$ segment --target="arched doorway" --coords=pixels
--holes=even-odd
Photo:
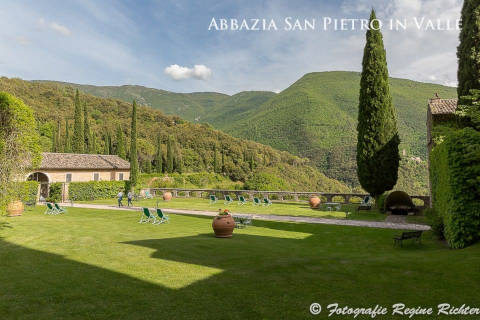
[[[44,199],[48,198],[49,188],[49,178],[47,174],[40,172],[33,172],[35,173],[31,173],[27,178],[27,181],[36,181],[40,183],[40,196],[41,200],[42,198]]]

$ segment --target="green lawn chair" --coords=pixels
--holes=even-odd
[[[370,196],[366,196],[362,201],[357,208],[357,211],[364,210],[371,210],[373,205],[372,201],[372,197]]]
[[[233,199],[229,196],[231,195],[225,195],[225,199],[224,204],[227,205],[231,204],[233,201]]]
[[[169,223],[169,216],[164,214],[162,210],[163,209],[157,208],[156,211],[157,215],[159,219],[157,223],[162,223],[166,222]]]
[[[261,202],[259,198],[255,197],[253,199],[253,205],[261,205]]]
[[[268,198],[264,198],[263,200],[263,204],[264,206],[268,206],[272,205],[272,203]]]
[[[145,194],[145,199],[152,199],[153,198],[148,189],[147,191],[146,189]]]
[[[209,197],[210,201],[209,203],[211,204],[215,204],[217,201],[217,197],[214,195],[210,195]]]
[[[239,205],[243,205],[247,203],[244,197],[245,196],[239,196],[238,206]]]
[[[148,208],[143,208],[141,218],[139,222],[140,223],[146,223],[151,222],[155,224],[157,221],[156,217],[151,214]]]
[[[46,204],[46,211],[45,209],[44,214],[57,214],[56,210],[52,204],[48,202]]]
[[[55,209],[56,209],[58,213],[67,213],[67,212],[66,208],[62,207],[61,207],[56,203],[54,203]]]

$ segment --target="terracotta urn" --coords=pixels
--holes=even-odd
[[[23,211],[24,211],[24,206],[22,202],[18,200],[16,201],[10,202],[7,207],[7,210],[8,216],[12,217],[13,216],[21,216]]]
[[[311,198],[310,196],[309,203],[311,208],[318,208],[321,202],[320,198],[316,196],[312,196]]]
[[[163,200],[168,201],[172,199],[172,193],[170,192],[166,192],[164,193],[163,194]]]
[[[212,227],[215,233],[215,236],[219,238],[227,238],[232,237],[232,234],[235,227],[235,222],[233,218],[230,214],[226,214],[228,215],[219,215],[215,216],[212,223]]]

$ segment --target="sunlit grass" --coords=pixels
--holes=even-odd
[[[243,205],[239,205],[238,200],[228,205],[222,200],[218,200],[216,204],[210,204],[209,199],[189,198],[173,198],[169,202],[159,198],[135,201],[132,205],[142,207],[155,207],[177,209],[208,211],[218,211],[218,209],[228,209],[233,213],[249,213],[254,214],[277,215],[300,216],[325,218],[346,219],[347,217],[346,212],[350,212],[347,219],[357,220],[384,221],[385,215],[380,213],[374,209],[370,211],[363,211],[357,212],[356,205],[342,205],[339,211],[334,208],[328,209],[327,205],[323,205],[318,209],[311,209],[307,202],[274,202],[271,206],[255,205],[250,201]],[[81,201],[84,203],[89,203],[115,205],[118,203],[114,198],[107,200]]]

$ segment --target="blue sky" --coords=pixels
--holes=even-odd
[[[316,19],[318,28],[323,17],[342,18],[368,18],[370,9],[374,6],[380,19],[423,17],[445,21],[459,19],[462,0],[364,0],[236,1],[94,1],[40,1],[5,1],[0,9],[0,75],[28,79],[46,79],[98,85],[135,84],[178,92],[215,91],[232,94],[244,90],[264,90],[281,91],[308,72],[338,70],[360,71],[364,42],[364,31],[357,30],[339,31],[329,30],[283,31],[285,17]],[[383,30],[390,72],[392,76],[449,85],[456,85],[456,47],[458,43],[458,30],[443,31],[421,30],[413,27],[400,31]],[[207,30],[212,18],[242,18],[276,19],[279,31],[223,31]]]

